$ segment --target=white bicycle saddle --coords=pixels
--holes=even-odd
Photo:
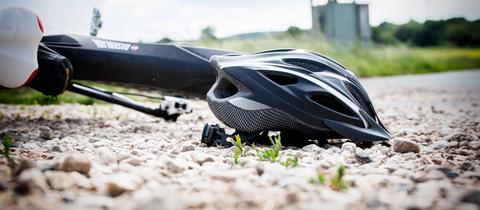
[[[22,86],[26,84],[34,78],[38,68],[37,55],[37,51],[44,32],[41,21],[35,13],[27,9],[16,7],[5,7],[0,9],[0,86],[10,88],[14,88]]]

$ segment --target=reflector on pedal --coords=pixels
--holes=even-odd
[[[191,113],[192,111],[191,107],[190,102],[188,99],[177,97],[169,96],[165,96],[160,106],[162,110],[166,111],[168,115],[181,114]]]

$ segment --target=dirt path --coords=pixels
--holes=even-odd
[[[323,146],[310,145],[303,148],[285,148],[281,153],[281,162],[292,156],[299,157],[299,167],[287,168],[279,163],[273,163],[256,160],[255,152],[248,147],[247,157],[241,157],[238,166],[233,163],[232,148],[208,148],[198,142],[205,122],[217,122],[204,101],[194,101],[194,113],[180,117],[178,123],[171,123],[117,106],[107,105],[16,106],[0,104],[0,133],[8,133],[15,142],[15,155],[30,161],[20,162],[14,172],[7,166],[5,158],[0,158],[0,209],[228,209],[479,209],[480,199],[480,71],[466,71],[442,74],[366,79],[362,80],[374,103],[383,122],[395,136],[393,140],[367,148],[361,148],[349,142],[340,142]],[[344,179],[349,188],[342,192],[333,190],[329,183],[341,164],[346,167]],[[327,179],[326,184],[312,183],[312,178],[317,177],[320,172]]]

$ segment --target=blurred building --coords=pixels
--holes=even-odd
[[[328,4],[316,5],[312,2],[312,30],[317,33],[322,32],[326,35],[327,38],[343,42],[361,41],[365,43],[369,43],[371,36],[371,31],[369,23],[369,13],[368,4],[351,3],[339,3],[335,0],[328,0]]]

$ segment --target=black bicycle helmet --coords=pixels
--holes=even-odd
[[[320,140],[330,138],[348,138],[355,141],[377,141],[390,139],[391,135],[380,121],[366,92],[352,72],[331,59],[319,54],[302,50],[290,49],[280,49],[245,55],[224,55],[211,57],[210,62],[217,72],[217,77],[216,81],[207,94],[207,101],[214,115],[225,124],[241,132],[250,133],[255,133],[267,131],[280,131],[300,134],[306,138]]]

